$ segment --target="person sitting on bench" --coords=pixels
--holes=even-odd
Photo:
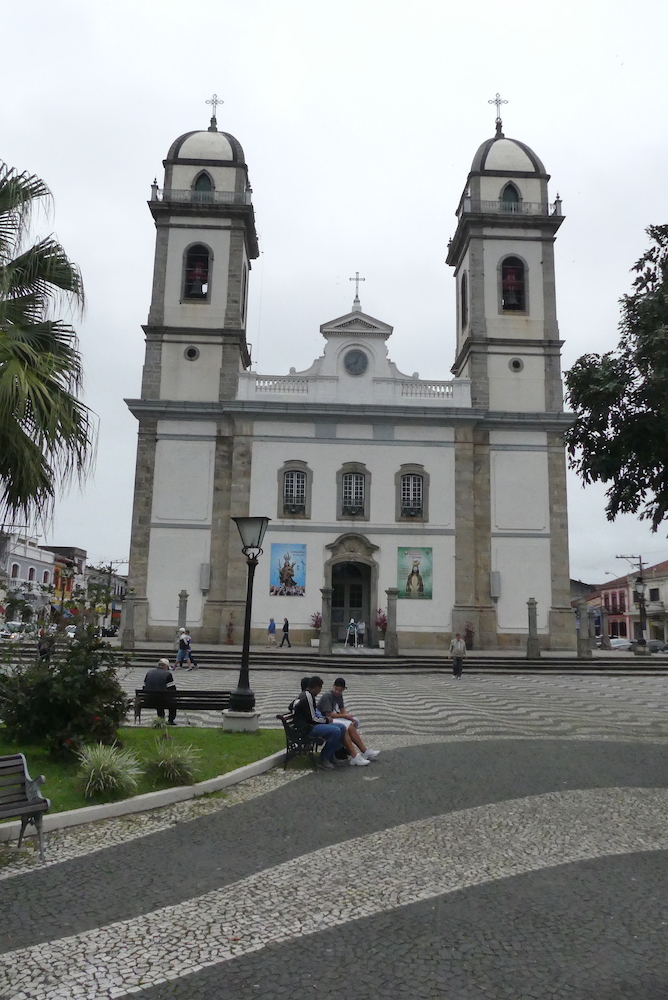
[[[307,686],[293,704],[294,725],[297,730],[325,740],[325,744],[320,753],[320,767],[329,770],[334,770],[333,757],[342,744],[343,736],[343,731],[341,726],[326,722],[316,709],[316,699],[322,690],[323,682],[321,678],[316,676],[309,678]]]
[[[318,703],[318,708],[322,715],[326,717],[328,721],[341,726],[344,730],[343,744],[350,754],[350,765],[364,766],[379,756],[380,752],[366,747],[360,736],[357,728],[359,724],[357,719],[345,710],[343,695],[346,685],[345,679],[341,677],[335,679],[332,689],[321,697]]]
[[[165,713],[165,705],[168,709],[168,724],[175,726],[175,721],[177,709],[175,705],[171,704],[172,700],[169,696],[177,690],[170,668],[170,662],[166,659],[159,659],[157,667],[149,669],[146,674],[143,687],[144,691],[155,692],[159,695],[157,699],[156,710],[158,717],[164,719]]]

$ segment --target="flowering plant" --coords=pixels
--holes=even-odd
[[[385,634],[387,627],[387,617],[384,611],[380,608],[376,610],[374,626],[382,633]]]
[[[319,631],[322,626],[322,614],[316,611],[312,614],[311,619],[311,623],[314,630]]]

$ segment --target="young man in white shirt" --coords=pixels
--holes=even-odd
[[[465,641],[462,638],[460,633],[456,633],[455,637],[451,642],[449,650],[449,654],[452,659],[453,665],[453,676],[457,679],[461,679],[463,666],[463,659],[466,658],[467,653]]]
[[[366,747],[359,734],[357,727],[359,723],[353,715],[346,711],[343,696],[346,685],[345,679],[338,677],[334,682],[332,689],[321,697],[318,703],[318,709],[329,721],[344,728],[343,744],[350,755],[350,765],[364,766],[379,756],[380,752]]]

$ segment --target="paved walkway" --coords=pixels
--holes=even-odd
[[[89,849],[60,857],[56,835],[49,837],[47,867],[16,859],[0,882],[0,995],[15,1000],[94,1000],[131,995],[142,1000],[237,1000],[247,997],[335,1000],[412,1000],[416,998],[544,1000],[665,1000],[667,992],[668,728],[665,679],[648,677],[466,677],[457,683],[447,675],[347,675],[350,705],[363,717],[368,740],[385,751],[370,767],[254,779],[253,789],[190,820],[185,812],[121,834],[123,820],[115,820],[109,844],[81,829]],[[258,704],[267,716],[284,705],[296,686],[293,672],[257,677]],[[198,686],[195,672],[177,678],[182,685]],[[233,684],[221,670],[220,687]],[[219,672],[207,672],[207,686]]]

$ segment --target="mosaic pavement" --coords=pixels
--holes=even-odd
[[[396,1000],[400,998],[628,1000],[664,1000],[668,993],[668,864],[668,720],[665,713],[667,679],[649,678],[466,676],[458,683],[446,675],[349,675],[349,703],[362,718],[369,742],[385,751],[369,768],[341,768],[333,772],[270,773],[245,783],[226,796],[49,835],[47,865],[40,865],[28,852],[0,869],[0,996],[18,1000],[97,1000],[132,995],[143,1000],[239,1000],[246,997],[339,1000]],[[296,684],[294,672],[253,678],[264,719],[283,709]],[[230,688],[235,679],[221,671],[176,675],[180,686]],[[135,676],[127,676],[128,690],[139,685]]]

